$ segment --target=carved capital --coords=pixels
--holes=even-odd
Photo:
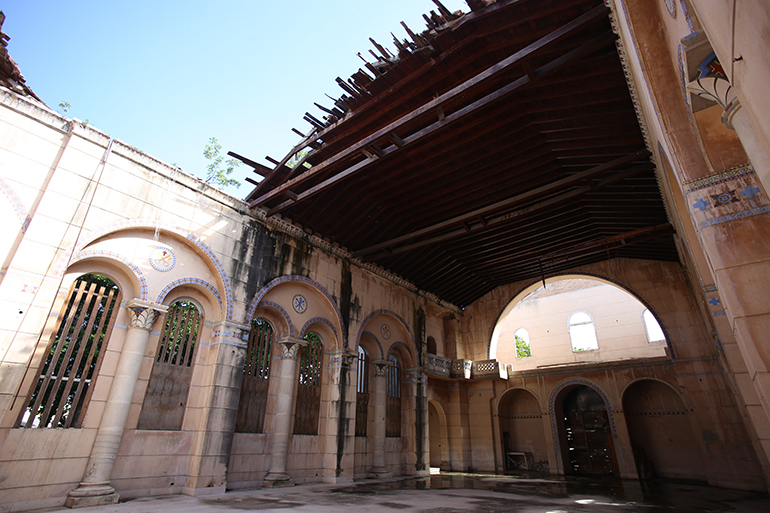
[[[390,363],[388,360],[373,360],[372,364],[375,370],[374,377],[386,377],[386,370]]]
[[[153,323],[161,314],[165,314],[168,310],[167,306],[138,299],[132,299],[126,305],[130,312],[129,328],[135,328],[150,331]]]
[[[307,344],[307,342],[303,340],[291,337],[287,337],[277,341],[281,347],[282,351],[282,359],[297,360],[299,355],[299,349]]]
[[[734,98],[725,108],[724,112],[722,113],[721,120],[722,122],[728,129],[735,130],[734,126],[733,121],[742,106],[738,98]]]
[[[330,356],[330,363],[333,364],[338,363],[342,366],[351,367],[357,363],[358,359],[358,354],[350,351],[342,350],[343,351],[333,352]]]

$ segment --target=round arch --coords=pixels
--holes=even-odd
[[[569,279],[586,279],[593,280],[616,287],[632,296],[648,309],[661,327],[665,336],[665,342],[670,355],[675,359],[675,353],[668,333],[660,317],[650,303],[634,290],[628,286],[612,278],[596,273],[580,272],[582,273],[568,273],[556,274],[545,279],[546,284]],[[502,320],[528,295],[542,285],[543,280],[535,280],[519,290],[502,309],[495,319],[490,333],[487,350],[487,359],[494,359],[497,352],[497,347],[502,329]]]
[[[265,285],[255,296],[250,303],[246,313],[246,321],[250,322],[257,310],[267,306],[281,312],[288,325],[287,335],[296,336],[303,336],[310,326],[314,325],[326,332],[325,343],[329,349],[335,348],[339,349],[347,347],[346,331],[340,310],[332,296],[318,282],[303,276],[291,275],[277,278]],[[307,293],[312,302],[303,297],[303,309],[297,309],[292,304],[295,299]],[[298,325],[300,330],[295,330]]]
[[[415,360],[416,351],[414,339],[413,335],[407,324],[402,317],[392,311],[384,309],[380,309],[372,312],[363,320],[356,338],[356,350],[364,332],[375,333],[380,333],[382,340],[382,344],[380,344],[380,339],[372,335],[380,346],[381,351],[384,345],[388,347],[388,350],[382,353],[382,358],[387,357],[394,342],[400,342],[404,347],[406,354],[412,362]],[[392,320],[395,324],[391,325],[388,320]]]
[[[73,257],[63,277],[62,286],[69,287],[80,275],[92,273],[105,275],[118,285],[125,298],[135,297],[144,300],[148,300],[147,281],[140,268],[126,258],[116,253],[93,250],[89,251],[82,251]]]
[[[88,234],[76,247],[72,247],[62,255],[54,267],[52,273],[55,277],[64,273],[71,255],[76,255],[106,236],[119,236],[120,232],[134,230],[159,232],[166,232],[189,248],[203,259],[210,271],[217,279],[218,290],[224,290],[223,309],[228,320],[232,320],[234,304],[234,297],[229,278],[222,264],[212,249],[208,246],[195,234],[175,225],[157,220],[145,219],[128,219],[101,226]],[[146,295],[143,299],[147,299]]]
[[[429,461],[430,467],[438,468],[448,470],[449,464],[449,446],[448,442],[446,413],[441,404],[437,400],[428,399],[429,408],[428,415],[429,447]]]
[[[540,398],[530,389],[523,387],[512,387],[505,391],[499,398],[495,407],[499,421],[500,437],[500,445],[505,470],[514,470],[522,468],[530,470],[541,468],[543,463],[548,461],[546,434],[543,423],[544,412],[542,407]]]
[[[246,322],[250,325],[253,320],[257,318],[265,318],[273,329],[274,335],[274,341],[286,337],[296,337],[296,334],[293,322],[287,311],[280,305],[276,303],[268,301],[262,301],[255,309]]]
[[[622,396],[622,406],[637,472],[640,479],[666,478],[671,479],[706,479],[701,451],[697,450],[697,438],[694,434],[689,414],[693,409],[687,406],[679,390],[666,381],[650,377],[644,377],[633,381],[624,388]]]
[[[561,404],[557,404],[557,401],[563,401],[569,392],[578,387],[584,386],[597,393],[603,402],[608,419],[611,435],[613,441],[617,439],[617,431],[614,416],[615,411],[607,395],[599,385],[592,381],[582,378],[571,378],[560,381],[553,389],[549,397],[548,406],[548,412],[551,424],[553,440],[557,462],[561,469],[561,473],[566,471],[568,461],[567,448],[562,445],[562,436],[559,434],[565,430],[563,408]],[[617,468],[617,460],[613,458],[613,467]]]

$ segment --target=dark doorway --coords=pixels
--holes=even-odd
[[[567,457],[565,463],[566,471],[577,474],[610,475],[617,474],[612,436],[609,420],[604,402],[597,392],[586,386],[579,386],[569,391],[563,401],[564,421],[567,449]]]

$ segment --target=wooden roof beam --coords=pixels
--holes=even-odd
[[[453,122],[488,105],[530,82],[528,77],[524,76],[506,85],[482,98],[409,136],[405,140],[406,144],[411,144],[443,128]],[[389,133],[400,124],[404,118],[410,117],[417,112],[423,113],[427,107],[433,107],[441,96],[422,107],[371,135],[362,141],[352,146],[299,176],[288,181],[282,185],[258,198],[250,204],[252,208],[271,199],[283,190],[308,179],[331,163],[354,151],[362,151],[362,146],[370,144],[379,138]],[[588,43],[562,56],[538,69],[538,77],[544,76],[557,70],[571,61],[602,47],[615,40],[617,36],[609,32],[604,35],[595,38]],[[359,171],[375,160],[371,158],[342,171],[299,194],[299,201],[303,200],[318,193],[345,178]],[[288,200],[272,208],[267,214],[271,215],[276,214],[295,203]],[[383,150],[383,156],[398,149],[395,145]]]
[[[476,210],[461,215],[416,231],[352,253],[357,257],[397,245],[403,242],[432,233],[495,211],[517,203],[521,203],[550,194],[574,185],[585,179],[606,171],[640,160],[648,158],[650,154],[648,150],[641,150],[610,162],[528,191]],[[584,186],[585,190],[580,193],[586,192],[589,188]],[[486,221],[491,224],[491,220]]]
[[[264,194],[249,204],[252,208],[262,205],[280,193],[281,187],[290,188],[315,176],[336,162],[391,133],[418,117],[432,111],[451,100],[455,100],[471,89],[493,78],[546,48],[584,28],[600,18],[607,16],[609,11],[606,6],[600,5],[524,48],[418,108],[347,148],[299,176]],[[573,60],[589,54],[611,41],[609,37],[601,36],[544,66],[537,71],[538,78],[547,72],[552,72]],[[441,123],[445,123],[473,111],[530,82],[529,78],[525,76],[511,83],[486,97],[447,117]],[[418,133],[421,136],[434,131],[440,127],[435,124]],[[323,188],[314,188],[314,194]],[[615,40],[616,36],[612,35],[611,40]]]

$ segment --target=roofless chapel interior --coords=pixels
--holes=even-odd
[[[24,79],[5,33],[0,40],[0,259],[0,507],[13,511],[116,503],[120,497],[218,494],[228,490],[319,482],[340,483],[437,472],[518,473],[675,480],[767,492],[770,475],[770,300],[765,292],[770,281],[770,119],[766,102],[770,16],[760,2],[668,0],[468,0],[465,10],[452,12],[435,0],[421,27],[393,27],[393,42],[372,41],[353,76],[318,79],[326,100],[310,106],[295,128],[297,143],[288,153],[263,157],[261,147],[229,148],[231,155],[253,170],[246,198],[235,198],[95,127],[52,111]]]

